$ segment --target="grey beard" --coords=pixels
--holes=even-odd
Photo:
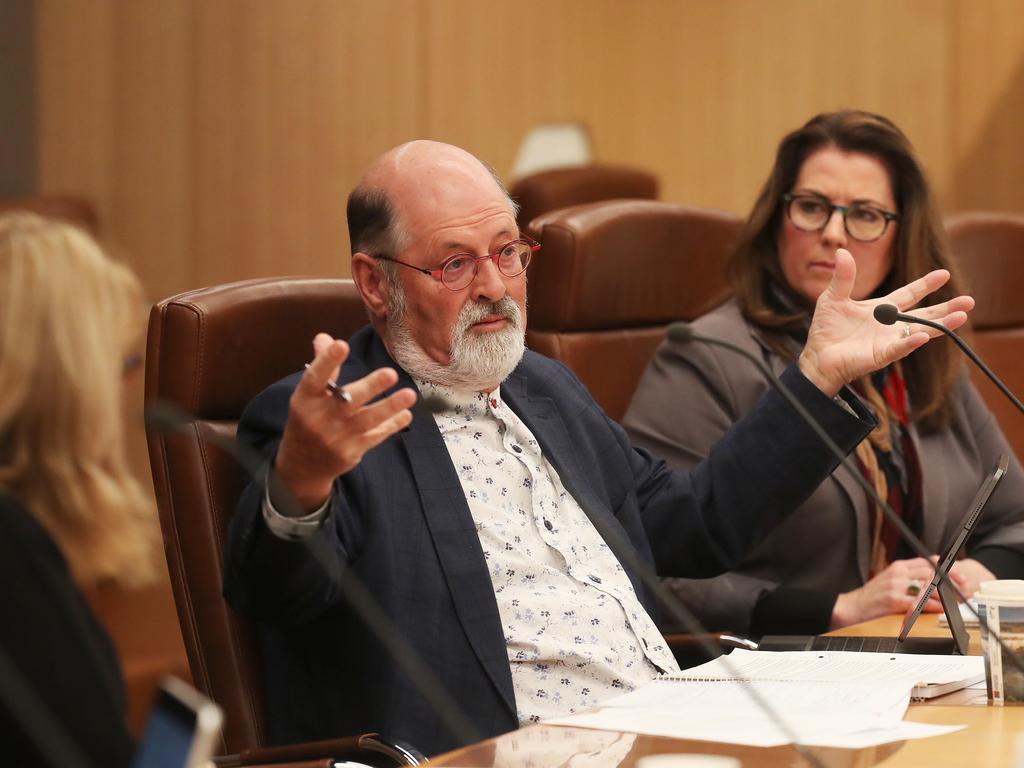
[[[525,351],[523,316],[516,302],[507,295],[495,303],[467,303],[459,314],[451,334],[449,364],[442,365],[430,357],[415,340],[403,321],[404,312],[389,313],[387,321],[388,340],[391,353],[398,364],[413,377],[456,390],[469,391],[488,391],[502,382],[517,366]],[[509,325],[500,331],[479,335],[468,332],[471,326],[491,314],[501,315],[510,321]]]

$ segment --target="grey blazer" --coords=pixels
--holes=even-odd
[[[707,580],[672,579],[667,582],[709,628],[748,632],[754,606],[763,594],[781,585],[835,596],[863,585],[868,577],[871,537],[868,500],[847,469],[841,466],[790,516],[786,519],[731,572]],[[623,422],[635,445],[646,448],[678,469],[690,468],[705,458],[711,445],[737,420],[751,410],[768,387],[760,372],[743,358],[727,350],[700,343],[664,341],[644,374]],[[911,427],[923,471],[924,513],[922,540],[933,553],[943,550],[977,489],[1002,451],[1012,456],[1009,472],[991,499],[966,549],[972,557],[985,552],[996,546],[1024,553],[1024,473],[992,416],[964,371],[953,388],[953,419],[946,431],[923,436]],[[732,342],[758,356],[778,375],[787,363],[768,348],[756,329],[744,320],[735,301],[728,302],[694,322],[694,332]],[[666,409],[665,403],[685,403],[685,409]]]

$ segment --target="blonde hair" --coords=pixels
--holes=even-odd
[[[0,214],[0,393],[0,489],[16,497],[50,533],[65,556],[76,582],[84,586],[107,580],[136,585],[152,578],[156,528],[152,502],[127,467],[122,412],[123,368],[126,353],[137,338],[145,317],[140,285],[128,268],[107,258],[93,239],[73,226],[26,213]]]

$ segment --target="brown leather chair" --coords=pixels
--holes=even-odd
[[[969,290],[978,303],[971,315],[974,349],[1018,398],[1024,399],[1024,304],[1020,290],[1024,283],[1024,214],[972,212],[953,215],[944,221],[953,251],[967,280]],[[969,363],[975,383],[1018,456],[1024,457],[1024,417],[982,373]]]
[[[99,235],[99,222],[95,207],[85,199],[72,196],[53,195],[49,196],[14,198],[0,198],[0,213],[15,210],[26,210],[45,216],[65,220],[80,227],[95,237]]]
[[[581,204],[621,198],[640,199],[656,199],[658,195],[658,180],[653,174],[639,169],[595,164],[591,165],[556,169],[538,172],[521,178],[511,186],[510,195],[520,206],[518,222],[522,231],[533,232],[529,228],[531,222],[538,216],[553,210]]]
[[[234,764],[351,757],[367,763],[382,756],[358,748],[379,749],[379,744],[367,739],[349,738],[314,744],[267,748],[262,668],[253,627],[231,610],[221,595],[225,530],[246,479],[236,462],[215,444],[216,437],[233,439],[239,416],[247,402],[269,384],[301,368],[312,356],[311,338],[320,330],[344,339],[367,321],[363,306],[351,279],[293,278],[251,280],[191,291],[163,300],[152,308],[147,341],[146,402],[169,402],[196,418],[181,434],[169,434],[153,425],[147,427],[151,465],[168,565],[184,641],[195,685],[224,708],[223,752],[235,754]],[[386,765],[406,760],[389,752]]]
[[[562,361],[576,373],[611,419],[621,420],[642,373],[672,320],[692,320],[727,296],[723,262],[743,220],[739,216],[721,211],[656,201],[616,200],[577,206],[544,214],[530,224],[543,245],[530,267],[527,344],[531,349]]]

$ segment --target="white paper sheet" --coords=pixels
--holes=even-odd
[[[935,726],[902,722],[912,688],[919,683],[945,683],[976,674],[981,658],[837,652],[763,652],[735,650],[726,663],[719,659],[683,672],[685,678],[660,678],[641,688],[608,701],[598,709],[548,721],[557,724],[753,746],[772,747],[797,741],[806,745],[857,748],[953,732],[965,726]],[[785,719],[782,729],[750,695],[750,687],[770,709]]]
[[[958,607],[965,626],[979,627],[979,620],[975,614],[971,612],[966,603],[960,603]],[[937,626],[944,627],[948,627],[948,620],[946,614],[942,612],[937,619]],[[973,600],[969,601],[977,612],[977,603]]]
[[[715,719],[692,720],[687,716],[646,709],[603,709],[547,721],[551,724],[637,733],[674,738],[761,747],[781,746],[792,742],[777,727],[763,718],[737,715]],[[796,733],[801,745],[860,749],[896,741],[929,737],[962,730],[966,726],[952,725],[932,725],[913,722],[870,719],[859,720],[801,716],[787,718],[787,726]]]

